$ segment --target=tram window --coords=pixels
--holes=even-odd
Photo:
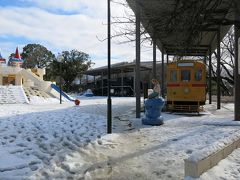
[[[191,75],[190,70],[182,70],[181,73],[181,80],[184,81],[190,81],[190,77]]]
[[[172,82],[176,82],[177,80],[177,71],[176,70],[172,70],[170,73],[170,81]]]
[[[200,81],[202,78],[202,70],[197,70],[195,73],[195,79],[196,81]]]

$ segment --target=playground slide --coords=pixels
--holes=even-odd
[[[69,100],[69,101],[73,101],[75,100],[71,98],[73,97],[71,97],[64,92],[62,90],[62,96]],[[51,84],[51,88],[55,90],[59,93],[60,93],[60,89],[57,85],[53,84]]]
[[[29,79],[34,83],[33,86],[37,87],[41,90],[46,92],[49,88],[52,83],[47,81],[45,81],[38,77],[38,76],[31,72],[31,70],[22,69],[21,74],[24,76],[22,77],[26,77],[23,79]]]
[[[33,84],[30,85],[33,86],[37,87],[41,90],[54,97],[59,98],[60,88],[51,82],[49,81],[45,81],[38,77],[38,76],[31,72],[31,70],[22,69],[22,71],[21,72],[25,80],[26,79],[31,80]],[[74,101],[74,99],[72,98],[64,92],[62,91],[63,100],[65,99],[70,101]],[[27,83],[26,81],[25,83]]]

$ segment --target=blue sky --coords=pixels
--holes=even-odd
[[[90,7],[83,3],[75,8],[73,7],[74,5],[70,8],[69,7],[65,8],[64,7],[60,5],[55,5],[54,7],[54,2],[58,2],[55,0],[56,1],[49,0],[53,2],[51,3],[50,1],[50,3],[43,0],[42,1],[36,0],[0,0],[0,6],[3,7],[7,8],[11,7],[28,8],[34,7],[41,8],[49,12],[57,14],[70,15],[82,13],[84,14]],[[51,4],[49,6],[43,4],[49,4],[47,3]],[[61,3],[61,0],[58,1]],[[75,0],[77,1],[79,0]],[[79,2],[81,2],[80,0]]]
[[[55,54],[65,50],[77,49],[89,54],[96,67],[108,64],[107,63],[107,41],[102,42],[98,40],[107,38],[106,13],[106,0],[0,0],[0,21],[1,25],[0,32],[0,52],[6,59],[10,53],[15,52],[15,48],[18,46],[20,50],[26,45],[30,43],[36,43],[44,46]],[[130,44],[124,44],[120,45],[116,42],[121,41],[121,39],[114,39],[112,45],[112,62],[131,61],[135,59],[135,52],[134,43]],[[122,6],[112,4],[112,16],[124,16],[126,9]],[[143,50],[142,57],[143,60],[151,60],[151,51],[147,50]]]
[[[22,3],[25,1],[17,0],[0,0],[0,5],[1,7],[14,6],[23,7],[30,6],[32,4],[34,3],[28,2]]]

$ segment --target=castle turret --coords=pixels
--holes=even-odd
[[[13,66],[21,66],[23,64],[23,60],[22,60],[19,52],[18,47],[16,49],[15,56],[10,58],[8,62],[8,65]]]
[[[2,56],[0,51],[0,64],[5,64],[6,62],[6,61]]]

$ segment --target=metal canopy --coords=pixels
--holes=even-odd
[[[127,72],[133,72],[135,68],[135,62],[127,63],[129,62],[121,62],[123,63],[118,63],[111,65],[111,73],[114,74],[120,73],[122,72],[126,73]],[[102,75],[106,75],[107,73],[107,66],[102,66],[104,67],[101,67],[86,71],[84,74],[89,75],[95,76]],[[140,71],[150,70],[153,68],[146,66],[148,65],[141,65],[140,67]]]
[[[233,0],[157,0],[126,0],[135,13],[137,4],[140,8],[141,22],[143,26],[153,39],[156,39],[157,46],[161,51],[170,55],[189,56],[205,56],[209,54],[209,48],[213,52],[217,46],[217,32],[220,31],[220,37],[223,38],[234,22],[232,6],[233,6]]]

